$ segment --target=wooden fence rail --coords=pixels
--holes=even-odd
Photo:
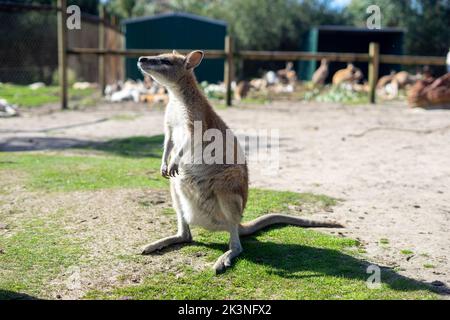
[[[89,48],[69,48],[67,51],[68,54],[78,55],[82,54],[103,55],[118,55],[128,57],[135,57],[156,55],[169,52],[172,52],[173,49],[138,49],[116,50],[111,49]],[[205,58],[209,59],[213,59],[224,58],[227,56],[224,50],[207,50],[205,53]],[[181,50],[177,49],[178,52],[182,54],[186,54],[193,50]]]
[[[224,80],[226,91],[226,106],[232,106],[231,84],[234,79],[233,59],[269,61],[306,61],[326,59],[335,62],[367,62],[369,65],[369,95],[371,103],[376,103],[376,85],[378,80],[379,66],[381,64],[422,65],[446,65],[446,57],[411,56],[389,55],[380,55],[378,43],[370,43],[369,53],[354,53],[306,52],[295,51],[291,52],[287,51],[253,51],[247,50],[235,51],[233,45],[232,37],[228,36],[225,39],[225,50],[206,50],[205,54],[205,58],[210,59],[216,59],[221,58],[225,59],[224,68]],[[66,48],[64,43],[65,33],[62,29],[65,29],[65,24],[61,12],[66,12],[66,0],[58,0],[59,17],[58,22],[58,33],[62,42],[58,45],[59,50],[60,60],[59,68],[61,92],[61,104],[62,108],[67,108],[67,73],[65,70],[67,67],[67,60],[66,55],[81,55],[88,54],[97,55],[100,61],[99,74],[100,87],[104,93],[105,81],[105,70],[103,60],[106,55],[117,55],[125,57],[133,57],[157,55],[163,53],[171,51],[173,49],[130,49],[116,50],[105,48],[103,41],[100,41],[99,48]],[[100,40],[105,30],[101,26],[109,22],[105,20],[103,7],[98,11],[102,14],[99,20],[100,26]],[[183,54],[185,54],[193,50],[176,50]]]

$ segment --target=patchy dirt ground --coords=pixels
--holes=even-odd
[[[177,269],[181,266],[189,266],[193,269],[200,269],[210,265],[202,257],[194,254],[180,255],[175,251],[168,251],[163,254],[146,256],[144,262],[137,249],[161,237],[176,232],[174,213],[169,209],[171,205],[168,192],[139,189],[130,190],[114,190],[82,191],[63,193],[28,192],[24,190],[17,190],[1,197],[5,204],[2,209],[13,214],[13,218],[7,219],[13,225],[15,221],[39,219],[50,220],[64,226],[64,232],[74,244],[78,243],[84,253],[75,267],[63,268],[58,277],[43,287],[39,296],[54,299],[80,299],[90,290],[106,290],[112,287],[140,283],[150,274],[165,271],[182,272]],[[11,231],[5,230],[0,236],[11,237],[22,230],[16,228]],[[55,207],[60,214],[55,216]]]
[[[252,186],[282,190],[321,193],[344,200],[332,211],[323,215],[346,224],[343,235],[359,239],[365,245],[369,259],[395,268],[404,275],[427,282],[440,281],[450,286],[450,110],[412,110],[403,105],[352,106],[282,102],[268,105],[222,110],[218,111],[233,129],[280,129],[280,169],[277,175],[266,175],[257,168],[250,167]],[[162,134],[162,109],[148,110],[143,106],[123,105],[104,105],[82,111],[59,112],[47,113],[42,111],[25,114],[20,118],[2,119],[0,123],[0,151],[55,149],[123,137]],[[90,199],[90,203],[100,208],[102,203]],[[69,199],[59,199],[61,205],[73,201]]]

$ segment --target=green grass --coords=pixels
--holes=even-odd
[[[33,219],[12,227],[20,230],[11,237],[0,237],[0,246],[4,253],[0,255],[0,300],[5,299],[15,299],[35,297],[43,294],[40,290],[58,275],[77,262],[80,258],[82,254],[79,244],[69,240],[65,237],[67,231],[63,231],[58,223],[58,214],[52,214],[46,219]],[[28,296],[17,293],[19,292],[26,292]]]
[[[215,276],[208,266],[201,270],[193,270],[181,264],[177,273],[159,273],[150,275],[139,285],[107,288],[88,292],[85,298],[120,298],[125,296],[140,299],[157,299],[161,298],[180,299],[412,299],[427,299],[438,297],[422,284],[400,276],[387,269],[382,270],[382,288],[375,290],[368,289],[365,282],[369,276],[366,272],[367,264],[361,259],[359,242],[351,239],[334,237],[316,231],[292,227],[275,227],[243,240],[244,253],[237,259],[235,265],[223,275]],[[20,184],[30,191],[70,192],[80,190],[87,192],[98,189],[119,188],[138,188],[167,189],[168,181],[159,176],[161,136],[148,138],[140,137],[110,141],[81,150],[79,155],[59,153],[55,154],[33,153],[0,153],[0,173],[20,174]],[[12,227],[16,231],[12,237],[0,239],[0,247],[6,252],[0,255],[0,298],[14,298],[15,293],[20,292],[39,297],[49,290],[49,281],[55,278],[69,266],[79,263],[83,243],[89,239],[70,240],[65,230],[76,230],[78,226],[67,226],[69,219],[56,209],[55,214],[28,220],[17,220]],[[336,204],[337,200],[323,195],[251,189],[244,219],[252,219],[268,212],[291,212],[290,206],[311,207],[321,210]],[[213,233],[197,228],[195,242],[180,249],[179,253],[196,260],[199,255],[211,264],[227,249],[228,236],[224,233]],[[134,255],[123,258],[122,263],[132,259],[144,268],[148,262],[148,257]],[[174,216],[173,209],[164,209],[162,214]],[[141,206],[150,207],[147,202],[143,202]],[[9,192],[0,181],[3,191]],[[0,202],[0,210],[5,205]]]
[[[59,101],[59,87],[55,86],[48,86],[34,90],[30,89],[28,86],[7,84],[0,84],[0,98],[6,99],[11,104],[23,107],[36,107],[51,103],[55,103]],[[69,96],[71,100],[79,100],[93,95],[94,91],[93,89],[88,89],[82,90],[69,88]]]
[[[244,252],[236,261],[233,267],[223,275],[215,276],[211,270],[196,271],[184,266],[178,273],[158,274],[147,278],[142,285],[124,287],[104,292],[94,291],[87,294],[86,299],[118,299],[124,297],[130,297],[134,299],[424,299],[436,297],[422,285],[397,275],[389,270],[382,270],[382,288],[374,290],[368,289],[365,282],[368,276],[366,272],[367,264],[349,254],[349,248],[356,245],[356,241],[349,239],[340,239],[317,232],[291,227],[275,228],[243,240]],[[212,234],[208,232],[201,232],[194,245],[185,247],[180,251],[193,257],[195,253],[206,254],[206,258],[212,263],[217,258],[226,250],[226,237],[220,234]]]
[[[159,173],[159,160],[154,158],[144,159],[136,159],[108,156],[52,156],[40,154],[18,154],[12,153],[6,154],[4,153],[0,155],[0,170],[19,170],[26,173],[28,177],[26,185],[31,190],[65,191],[84,190],[92,190],[110,188],[129,188],[138,187],[161,188],[168,186],[167,180],[161,177]]]
[[[336,204],[337,200],[324,195],[317,195],[309,193],[279,192],[275,192],[268,190],[252,189],[250,193],[249,201],[248,201],[245,213],[245,219],[253,219],[261,215],[268,213],[284,212],[288,211],[288,207],[293,205],[310,204],[315,204],[324,209]]]
[[[400,253],[404,255],[413,255],[414,253],[413,251],[408,249],[403,249],[405,250],[401,250]]]

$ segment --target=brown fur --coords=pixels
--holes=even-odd
[[[323,59],[322,58],[320,67],[314,72],[312,79],[313,84],[318,85],[324,85],[327,77],[328,77],[329,73],[328,63],[327,59]]]
[[[349,82],[350,83],[355,83],[363,78],[363,75],[360,69],[355,67],[353,64],[349,63],[345,69],[338,70],[334,75],[332,81],[333,85],[339,85],[343,83]]]
[[[178,219],[178,234],[152,243],[144,249],[144,255],[176,243],[190,242],[192,238],[190,232],[189,225],[194,224],[213,230],[229,231],[230,235],[230,250],[224,253],[213,266],[217,273],[221,272],[231,265],[231,260],[242,252],[239,235],[248,235],[273,224],[281,223],[309,227],[339,227],[339,224],[315,222],[285,215],[266,215],[245,224],[240,224],[248,197],[248,171],[246,162],[242,163],[237,162],[239,152],[243,152],[238,144],[235,136],[230,137],[235,141],[233,152],[234,163],[227,163],[226,133],[229,128],[213,109],[199,87],[192,70],[201,62],[204,53],[196,50],[185,57],[176,53],[150,57],[140,57],[139,66],[143,72],[149,74],[168,89],[170,98],[165,117],[165,140],[161,171],[163,176],[171,179],[171,193]],[[223,164],[190,163],[182,152],[184,147],[193,141],[195,121],[201,121],[203,133],[209,129],[216,129],[221,132],[224,141]],[[200,142],[204,148],[207,143]]]

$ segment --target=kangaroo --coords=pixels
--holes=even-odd
[[[165,135],[161,169],[162,176],[170,179],[170,189],[173,206],[177,214],[178,226],[177,234],[152,243],[145,247],[142,254],[149,254],[175,244],[192,242],[190,226],[197,225],[212,231],[227,231],[230,235],[229,250],[219,257],[213,267],[217,275],[232,265],[232,260],[243,251],[240,241],[240,236],[248,236],[272,224],[287,224],[305,227],[341,227],[338,223],[312,221],[282,214],[268,214],[246,223],[241,223],[248,196],[248,170],[246,160],[238,161],[237,154],[243,154],[235,136],[227,136],[227,143],[232,140],[234,148],[224,150],[224,159],[232,159],[232,163],[226,162],[209,164],[192,160],[191,154],[183,151],[194,145],[206,146],[204,142],[195,141],[194,136],[195,121],[202,124],[202,133],[209,129],[219,130],[225,137],[226,131],[231,132],[225,123],[214,110],[198,86],[193,70],[200,64],[204,56],[203,51],[194,51],[185,56],[175,52],[156,56],[139,57],[138,67],[144,74],[148,74],[168,90],[169,100],[165,113],[164,128]],[[234,153],[231,157],[226,152]]]
[[[347,67],[344,69],[338,70],[333,76],[332,81],[333,85],[337,86],[343,83],[349,83],[353,84],[356,83],[363,78],[363,75],[360,69],[355,67],[352,63],[348,63]]]
[[[327,59],[323,59],[322,58],[320,67],[314,72],[312,79],[312,81],[314,85],[323,86],[328,76],[329,72],[328,62]]]

